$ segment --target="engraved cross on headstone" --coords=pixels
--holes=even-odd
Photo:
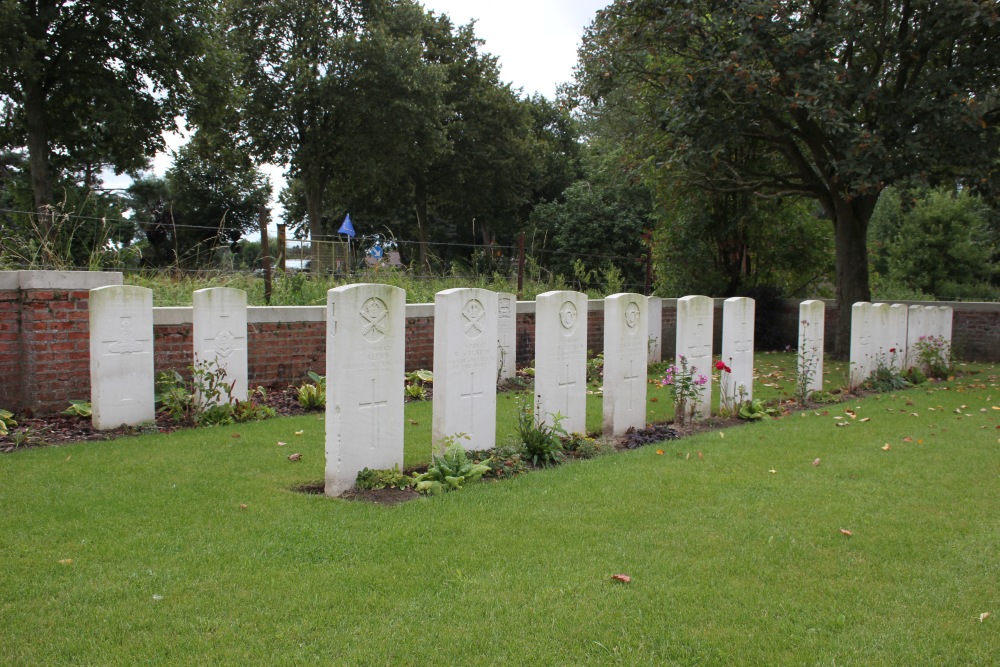
[[[570,394],[571,388],[575,387],[577,383],[576,381],[571,379],[570,374],[570,364],[566,362],[565,367],[566,371],[564,380],[559,380],[558,385],[560,389],[565,389],[565,415],[568,415],[570,411]]]
[[[634,384],[639,377],[637,373],[634,370],[634,360],[630,360],[629,365],[629,372],[625,374],[623,380],[628,384],[629,390],[629,411],[635,410],[634,401]]]
[[[475,391],[475,371],[470,371],[470,392],[460,394],[460,398],[470,400],[470,405],[469,409],[470,417],[470,430],[468,434],[471,438],[474,434],[475,416],[475,398],[485,395],[483,391]]]
[[[359,410],[371,410],[372,420],[372,425],[371,434],[372,432],[371,448],[375,449],[378,443],[380,433],[379,426],[379,410],[387,405],[387,400],[380,401],[376,400],[376,378],[372,378],[371,400],[368,402],[359,402]]]

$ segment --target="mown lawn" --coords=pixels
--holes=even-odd
[[[994,665],[1000,650],[1000,429],[1000,368],[980,364],[958,380],[840,404],[534,473],[507,482],[474,484],[461,492],[388,508],[292,492],[291,488],[323,477],[323,423],[313,416],[19,452],[0,459],[0,665],[178,665],[605,665]],[[409,404],[407,415],[415,431],[430,423],[429,404]],[[407,460],[424,459],[423,445],[409,438]],[[619,572],[633,578],[627,585],[610,579]],[[294,450],[304,455],[297,464],[286,459]]]

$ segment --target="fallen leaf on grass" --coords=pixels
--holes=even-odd
[[[905,437],[901,440],[904,442],[908,443],[912,443],[913,442],[913,438],[909,437]]]
[[[723,432],[719,432],[720,439],[725,437],[725,433]]]
[[[294,435],[299,436],[303,435],[304,434],[304,430],[294,431]]]
[[[651,397],[649,401],[653,403],[658,402],[658,397]]]
[[[924,441],[921,439],[916,440],[917,444],[923,444]]]
[[[73,563],[73,559],[63,559],[58,561],[59,564],[65,565],[69,565]]]
[[[289,461],[299,461],[302,457],[301,453],[293,453],[287,457]]]
[[[703,459],[704,458],[702,453],[700,450],[698,453],[698,457],[699,459]]]
[[[850,426],[850,422],[839,422],[834,425],[837,427],[843,427]]]
[[[840,533],[846,536],[852,536],[853,534],[851,530],[840,528]]]
[[[978,618],[979,622],[983,622],[984,621],[991,616],[990,612],[985,612],[981,614],[980,614]]]
[[[870,421],[871,418],[869,417],[859,419],[860,423],[864,423]]]
[[[821,459],[819,458],[815,458],[817,459],[813,460],[812,465],[818,467],[821,463]]]
[[[851,410],[845,410],[845,413],[852,419],[856,419],[857,416],[855,412]]]
[[[631,583],[631,577],[626,574],[615,574],[611,576],[612,580],[618,581],[624,583]]]
[[[70,461],[71,459],[71,455],[66,457],[65,461]]]
[[[919,414],[915,412],[911,413],[910,412],[910,416],[919,417]]]
[[[884,451],[889,451],[891,448],[892,447],[888,444],[890,443],[885,443],[883,447],[880,448]]]
[[[239,509],[242,510],[246,510],[248,509],[248,505],[244,503],[242,503],[239,505]]]
[[[235,433],[234,432],[231,436],[232,438],[237,439],[241,437],[241,434]]]
[[[657,449],[656,452],[657,455],[662,455],[664,454],[664,450],[660,449]]]
[[[778,471],[774,469],[770,469],[768,472],[772,474],[776,474],[777,472]]]
[[[287,443],[283,441],[278,441],[277,444],[277,446],[282,447],[287,445]]]

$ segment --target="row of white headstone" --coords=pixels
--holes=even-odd
[[[326,421],[327,493],[338,495],[352,486],[361,468],[388,468],[403,462],[403,393],[400,386],[405,368],[405,290],[383,285],[359,284],[329,290],[327,304],[327,404]],[[482,451],[495,445],[497,381],[513,376],[516,356],[516,301],[513,294],[477,289],[452,289],[438,293],[435,299],[433,441],[438,450],[449,437],[466,434],[465,447]],[[154,419],[153,377],[152,293],[146,288],[114,285],[90,291],[92,418],[97,429],[144,422]],[[586,430],[587,332],[588,297],[580,292],[560,291],[538,295],[535,316],[535,416],[551,425],[558,418],[569,433]],[[614,435],[645,426],[647,361],[658,360],[661,300],[634,294],[616,294],[604,301],[604,342],[603,433]],[[235,400],[247,398],[246,294],[238,289],[212,288],[193,293],[193,362],[213,364],[224,370]],[[852,362],[862,380],[880,355],[891,349],[913,348],[920,336],[941,335],[950,341],[951,309],[914,306],[907,311],[903,306],[855,304],[852,331]],[[675,365],[683,364],[692,377],[705,376],[698,402],[688,406],[690,419],[709,417],[712,407],[714,300],[704,295],[678,298]],[[736,296],[723,302],[722,362],[729,370],[721,374],[720,404],[731,406],[753,397],[754,300]],[[822,301],[804,301],[799,308],[799,373],[808,376],[810,392],[822,389],[825,306]]]
[[[880,366],[900,371],[915,367],[919,361],[918,347],[923,339],[932,338],[943,341],[950,351],[952,336],[953,308],[946,306],[930,306],[859,302],[852,305],[852,317],[850,355],[850,386],[859,386]]]

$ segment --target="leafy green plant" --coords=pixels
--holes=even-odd
[[[921,369],[928,378],[945,379],[951,375],[952,369],[950,344],[941,336],[920,336],[915,345],[918,363]]]
[[[906,370],[903,375],[908,382],[912,385],[919,385],[927,381],[927,377],[921,369],[917,367],[913,367]]]
[[[155,401],[160,407],[160,411],[167,413],[174,422],[186,421],[190,416],[194,408],[194,398],[182,376],[175,370],[159,373],[155,385]]]
[[[878,354],[875,358],[875,367],[862,385],[866,389],[879,392],[884,392],[902,389],[911,386],[903,375],[897,360],[895,348],[890,348],[888,359],[885,354]]]
[[[326,381],[325,376],[321,376],[312,371],[308,371],[308,375],[313,382],[303,384],[297,390],[297,397],[300,404],[307,410],[317,410],[325,407],[326,399]]]
[[[779,411],[772,407],[768,407],[759,399],[742,402],[737,410],[736,415],[739,419],[754,421],[762,420],[777,415]]]
[[[686,357],[680,356],[680,366],[669,365],[660,381],[661,386],[669,386],[673,388],[675,423],[682,425],[686,423],[689,416],[697,413],[702,397],[702,388],[708,381],[708,377],[703,374],[696,374],[698,368],[688,365]]]
[[[70,400],[70,406],[61,413],[63,414],[88,418],[92,416],[92,407],[90,401],[80,400]]]
[[[425,385],[433,382],[433,374],[431,370],[419,369],[406,374],[404,389],[406,397],[416,400],[426,400],[427,396]]]
[[[356,488],[366,490],[377,490],[387,488],[397,488],[401,490],[406,489],[413,485],[414,479],[401,472],[398,464],[391,469],[370,469],[366,467],[358,473],[356,481]]]
[[[486,465],[490,469],[482,475],[484,479],[508,479],[526,473],[528,469],[524,461],[522,448],[516,445],[508,444],[504,445],[498,445],[491,449],[480,451],[466,451],[467,456],[472,459],[474,463]]]
[[[527,458],[536,466],[546,466],[559,463],[562,457],[563,445],[561,438],[569,435],[560,424],[566,417],[558,413],[552,414],[552,425],[547,424],[542,416],[537,411],[533,412],[528,404],[522,403],[519,407],[516,432],[525,450]]]
[[[589,437],[584,434],[574,432],[567,437],[563,438],[563,450],[578,459],[588,459],[612,453],[615,449],[608,442],[601,440]]]
[[[432,455],[432,461],[428,468],[427,472],[413,475],[414,488],[419,492],[430,495],[439,495],[446,492],[461,489],[465,483],[476,481],[491,468],[486,464],[476,463],[468,457],[459,439],[469,437],[464,434],[458,434],[444,439],[442,444],[448,445],[443,455]]]
[[[234,421],[239,423],[253,421],[259,421],[275,417],[277,412],[263,402],[266,401],[266,391],[262,386],[258,386],[257,389],[248,396],[247,400],[234,400],[231,405],[231,413]]]
[[[13,418],[13,413],[3,409],[0,409],[0,436],[8,435],[9,428],[17,426],[17,422]]]

